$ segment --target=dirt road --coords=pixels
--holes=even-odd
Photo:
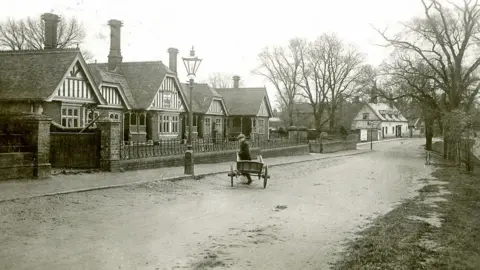
[[[424,166],[420,139],[375,144],[373,153],[303,163],[271,168],[272,177],[267,188],[263,189],[259,180],[250,187],[241,183],[246,179],[239,179],[231,189],[227,175],[218,175],[202,179],[174,182],[158,182],[135,187],[120,188],[0,203],[0,269],[208,269],[212,267],[234,269],[327,269],[329,264],[335,261],[344,241],[352,237],[354,232],[367,225],[369,220],[390,210],[403,199],[411,197],[422,184],[418,179],[427,177],[431,169]]]

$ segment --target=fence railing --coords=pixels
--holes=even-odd
[[[177,139],[170,139],[168,140],[162,140],[151,143],[143,142],[131,142],[121,145],[120,154],[121,160],[153,157],[177,155],[185,153],[187,149],[187,144]],[[239,141],[230,141],[226,139],[197,139],[191,142],[194,153],[213,152],[239,149]],[[290,140],[286,138],[275,138],[268,140],[255,140],[249,141],[250,148],[270,149],[277,148],[300,145],[309,143],[306,139]]]

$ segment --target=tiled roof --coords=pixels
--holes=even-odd
[[[89,64],[88,66],[90,70],[94,77],[94,79],[97,85],[100,85],[100,83],[105,82],[114,84],[118,84],[122,89],[129,105],[134,108],[138,108],[138,106],[131,91],[125,76],[121,74],[116,73],[107,71],[104,67],[93,64]]]
[[[367,104],[374,112],[380,120],[385,121],[403,121],[405,122],[409,121],[401,114],[401,111],[398,116],[398,117],[394,115],[393,114],[391,118],[388,114],[383,115],[379,112],[383,110],[387,110],[399,111],[392,105],[391,107],[389,104],[383,103],[367,103]]]
[[[80,54],[79,49],[64,49],[60,50],[45,50],[23,51],[0,51],[0,99],[6,100],[44,100],[52,94],[73,62],[76,56]]]
[[[269,102],[267,93],[266,88],[218,88],[217,91],[223,98],[227,108],[230,115],[243,115],[256,116],[259,110],[262,100],[267,99],[267,106],[270,114],[272,114],[271,109]]]
[[[145,109],[149,107],[166,75],[168,74],[175,76],[173,72],[160,61],[153,61],[149,62],[127,62],[121,63],[118,71],[111,72],[107,72],[107,63],[95,64],[89,64],[91,68],[95,67],[100,70],[100,75],[108,74],[108,80],[112,80],[116,83],[120,84],[125,90],[127,98],[133,102],[132,106],[137,109]]]
[[[194,84],[192,100],[193,106],[193,111],[197,113],[205,113],[207,112],[212,101],[214,97],[222,99],[221,95],[207,84],[203,83]],[[189,85],[187,84],[182,84],[183,92],[184,92],[188,103],[190,94]]]

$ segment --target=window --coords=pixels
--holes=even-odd
[[[166,108],[170,108],[171,106],[171,93],[165,92],[163,94],[163,107]]]
[[[179,131],[179,116],[172,116],[172,132],[174,133],[178,133]]]
[[[392,127],[392,134],[395,133],[395,127]]]
[[[159,133],[178,133],[179,131],[179,116],[177,115],[160,115],[158,116],[159,122],[158,127]]]
[[[369,118],[369,113],[363,113],[363,120],[368,120]]]
[[[114,119],[118,120],[119,118],[119,113],[117,113],[111,112],[109,115],[109,117],[112,119]]]
[[[264,134],[265,128],[265,120],[261,119],[262,120],[258,120],[258,133],[260,134]]]
[[[215,120],[216,128],[216,130],[219,132],[223,131],[222,130],[222,119],[218,118]]]
[[[135,113],[132,113],[130,116],[130,125],[136,125],[137,123],[137,117]]]
[[[170,116],[168,115],[163,115],[159,117],[161,117],[160,128],[160,132],[163,133],[170,133]]]
[[[140,114],[139,125],[142,126],[146,125],[145,120],[146,116],[145,118],[145,114]]]
[[[86,126],[94,120],[99,116],[99,112],[97,111],[92,112],[91,110],[85,110],[85,126]],[[96,126],[95,122],[94,124],[90,125],[90,127],[96,127]]]
[[[80,108],[78,107],[62,107],[61,116],[61,125],[65,127],[80,127]]]
[[[209,118],[205,118],[205,125],[204,125],[205,127],[204,134],[210,134],[211,132],[211,119]]]

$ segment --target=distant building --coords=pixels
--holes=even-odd
[[[352,122],[351,130],[358,130],[360,133],[360,140],[365,141],[370,140],[370,133],[373,138],[373,140],[381,140],[387,138],[404,137],[408,137],[408,121],[401,112],[396,109],[395,106],[384,103],[365,103],[362,107],[356,114]],[[371,133],[369,129],[375,130]]]
[[[228,137],[233,137],[237,136],[241,133],[251,138],[255,137],[260,138],[268,138],[269,132],[269,120],[273,115],[273,113],[269,98],[265,87],[253,88],[240,88],[239,85],[240,76],[234,76],[234,86],[231,88],[222,88],[216,89],[225,102],[228,112],[228,125],[227,129]]]

